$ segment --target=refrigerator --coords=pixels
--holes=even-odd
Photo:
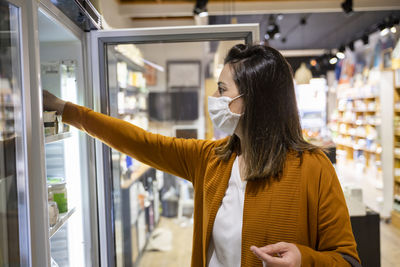
[[[50,266],[140,266],[140,258],[160,216],[157,179],[160,173],[149,166],[131,164],[128,180],[126,167],[130,159],[87,135],[63,124],[52,114],[44,113],[42,106],[42,93],[44,89],[64,99],[122,119],[125,111],[134,115],[133,122],[146,129],[146,100],[148,96],[145,90],[134,94],[140,106],[129,108],[117,98],[122,95],[118,77],[118,63],[125,63],[135,70],[140,77],[143,69],[121,55],[115,48],[120,45],[134,44],[211,42],[234,40],[250,43],[259,41],[259,26],[255,24],[171,27],[84,31],[78,26],[49,0],[34,1],[10,0],[1,2],[1,41],[0,92],[1,145],[0,186],[0,265],[45,267]],[[199,109],[203,107],[205,94],[201,91]],[[135,91],[135,86],[126,86],[128,90]]]

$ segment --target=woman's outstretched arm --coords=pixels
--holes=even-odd
[[[63,122],[71,125],[79,129],[100,140],[109,146],[142,162],[153,167],[194,182],[196,170],[203,167],[205,148],[211,145],[212,141],[189,139],[180,139],[151,133],[123,120],[119,119],[96,112],[88,108],[63,101],[47,92],[44,92],[44,108],[48,110],[55,110],[62,115]]]

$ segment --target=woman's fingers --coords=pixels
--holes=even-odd
[[[260,248],[263,252],[268,254],[272,256],[273,256],[279,253],[279,254],[283,254],[285,252],[289,249],[289,243],[283,242],[279,242],[279,243],[268,245]]]
[[[57,111],[58,114],[62,114],[63,109],[66,102],[60,99],[54,95],[50,93],[46,90],[43,90],[43,106],[44,110],[49,111]]]
[[[274,257],[265,252],[261,249],[254,246],[252,246],[251,249],[256,256],[261,260],[267,263],[267,266],[271,265],[272,266],[284,266],[284,265],[286,261],[283,259],[278,257]]]

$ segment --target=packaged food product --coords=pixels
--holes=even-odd
[[[56,115],[56,111],[44,111],[43,114],[43,118],[45,130],[45,136],[54,135],[58,133],[58,116]]]
[[[62,182],[58,183],[51,183],[47,186],[49,186],[49,191],[52,192],[54,201],[56,202],[59,210],[59,213],[64,213],[68,211],[67,191],[65,182]]]
[[[49,201],[48,204],[49,219],[49,223],[51,227],[55,225],[56,224],[58,220],[59,212],[58,208],[57,203],[53,201]]]
[[[44,111],[43,114],[43,119],[44,123],[54,123],[57,119],[56,120],[57,114],[56,116],[56,111]]]

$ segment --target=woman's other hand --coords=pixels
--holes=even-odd
[[[261,260],[266,263],[266,267],[301,267],[301,254],[299,250],[295,244],[283,242],[279,242],[279,243],[268,245],[260,248],[253,246],[250,248],[255,255]]]
[[[50,93],[46,90],[43,90],[43,107],[45,111],[57,111],[57,112],[60,116],[63,112],[64,107],[66,102],[61,99]]]

